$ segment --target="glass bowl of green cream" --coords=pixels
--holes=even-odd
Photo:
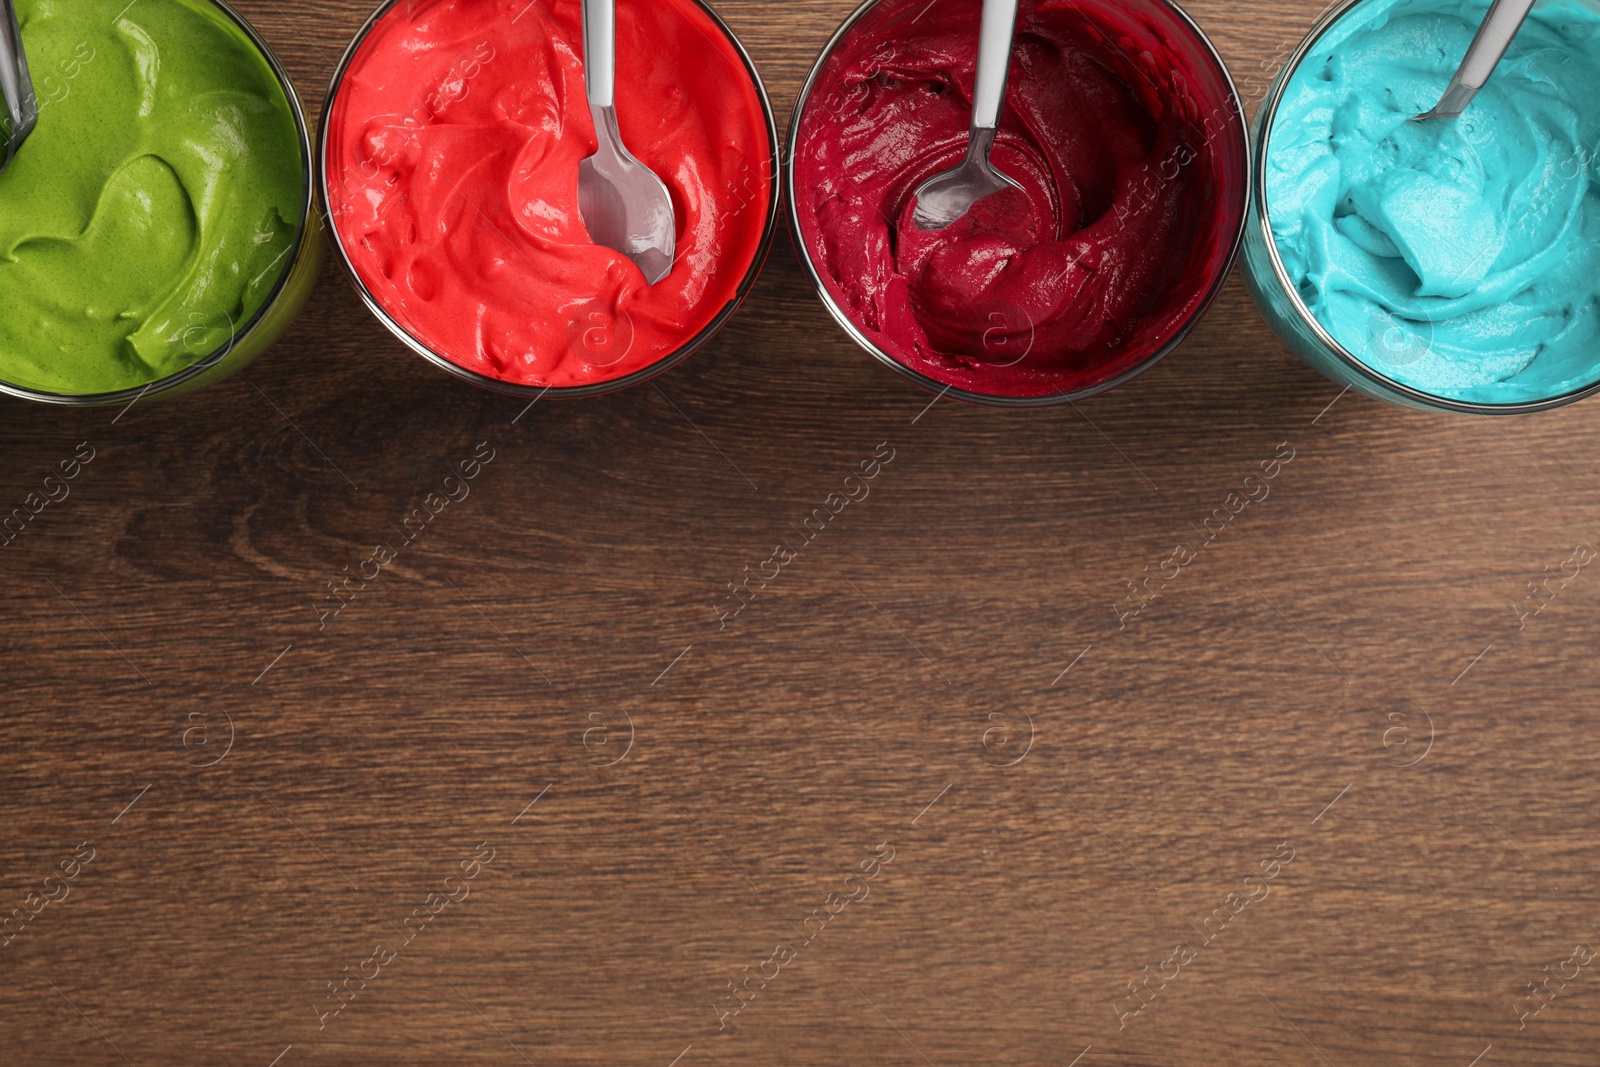
[[[315,283],[323,247],[320,221],[313,209],[310,140],[301,105],[281,64],[247,21],[219,0],[17,0],[22,36],[39,106],[38,125],[0,179],[0,392],[40,403],[75,406],[122,405],[144,397],[179,395],[218,381],[249,363],[281,336],[304,305]]]
[[[1269,324],[1289,348],[1329,378],[1378,398],[1415,408],[1482,414],[1526,414],[1570,403],[1600,391],[1600,9],[1582,0],[1545,0],[1535,8],[1492,77],[1459,119],[1412,121],[1437,102],[1488,8],[1487,0],[1347,0],[1324,15],[1287,63],[1256,117],[1256,180],[1245,244],[1246,282]]]

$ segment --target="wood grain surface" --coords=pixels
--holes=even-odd
[[[459,384],[393,342],[332,269],[288,338],[238,378],[186,400],[80,413],[4,403],[2,492],[8,510],[87,445],[72,491],[1,551],[7,609],[0,744],[0,915],[44,906],[0,950],[0,1062],[9,1065],[938,1065],[1569,1065],[1600,1063],[1600,942],[1595,627],[1600,618],[1599,505],[1600,402],[1505,422],[1412,413],[1340,391],[1293,359],[1261,324],[1237,280],[1189,343],[1141,380],[1080,406],[1013,414],[929,399],[872,361],[832,325],[781,236],[751,302],[709,348],[655,384],[587,402],[524,404]],[[756,58],[781,115],[851,0],[719,3]],[[241,0],[315,107],[367,1]],[[1315,18],[1315,0],[1192,4],[1250,95]],[[877,476],[725,627],[728,584],[756,571],[865,463]],[[394,562],[330,618],[327,584],[359,570],[379,543],[400,546]],[[406,544],[396,529],[464,463],[477,477]],[[1257,496],[1181,569],[1166,562],[1244,492]],[[1126,581],[1177,569],[1156,600],[1131,618]]]

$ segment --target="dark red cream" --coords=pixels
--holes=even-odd
[[[991,160],[1022,187],[981,200],[964,219],[944,230],[923,233],[913,223],[914,191],[923,180],[960,162],[968,139],[981,0],[882,0],[855,23],[824,62],[802,115],[794,166],[796,212],[802,240],[823,285],[858,330],[893,359],[937,382],[989,396],[1032,399],[1079,392],[1117,377],[1154,356],[1204,309],[1230,262],[1244,209],[1247,151],[1235,95],[1202,38],[1169,7],[1148,1],[1022,0],[1005,108]]]

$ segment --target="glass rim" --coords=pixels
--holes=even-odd
[[[1378,0],[1340,0],[1325,10],[1284,63],[1271,90],[1258,112],[1252,197],[1263,242],[1278,290],[1287,297],[1298,318],[1342,365],[1379,390],[1397,393],[1412,406],[1467,414],[1488,415],[1513,415],[1537,413],[1565,406],[1600,393],[1600,363],[1593,383],[1552,398],[1504,403],[1481,403],[1439,396],[1395,380],[1364,363],[1339,342],[1310,311],[1284,266],[1272,228],[1267,191],[1267,164],[1274,121],[1289,84],[1314,47],[1339,20],[1357,6]]]
[[[823,69],[845,37],[868,12],[886,0],[863,0],[826,42],[801,86],[791,117],[785,152],[784,190],[791,233],[801,264],[812,286],[836,322],[857,345],[881,363],[920,388],[982,406],[1021,409],[1049,407],[1088,399],[1116,388],[1144,374],[1176,349],[1207,315],[1232,274],[1239,257],[1247,227],[1253,175],[1251,137],[1241,95],[1227,65],[1208,35],[1175,0],[1148,0],[1173,14],[1203,48],[1226,87],[1228,100],[1237,119],[1244,156],[1243,179],[1246,185],[1228,254],[1206,292],[1180,326],[1149,356],[1110,379],[1082,389],[1035,396],[1005,396],[978,392],[943,382],[901,362],[873,342],[838,304],[817,270],[802,230],[795,184],[795,155],[805,111]]]
[[[535,400],[548,396],[557,399],[575,399],[606,394],[633,387],[673,369],[709,342],[728,323],[753,288],[766,262],[776,231],[780,197],[779,178],[781,150],[775,118],[768,92],[751,56],[728,24],[703,0],[690,0],[715,24],[735,50],[758,96],[767,134],[770,161],[767,173],[769,204],[760,239],[751,262],[732,297],[700,331],[656,361],[628,375],[578,386],[540,386],[504,381],[457,364],[410,333],[376,298],[354,267],[329,208],[327,155],[331,113],[351,64],[377,23],[403,0],[384,0],[356,32],[335,68],[325,99],[316,147],[315,168],[317,187],[322,199],[322,212],[337,262],[370,313],[408,349],[456,377],[493,392]]]
[[[314,211],[315,186],[311,136],[301,100],[284,65],[262,35],[226,0],[205,0],[230,18],[267,62],[284,93],[295,124],[301,155],[302,194],[297,226],[280,275],[256,312],[242,326],[234,329],[227,343],[185,368],[141,386],[101,393],[64,393],[34,389],[0,379],[0,394],[48,405],[64,407],[106,407],[156,396],[188,384],[221,364],[261,322],[274,309],[306,247]]]

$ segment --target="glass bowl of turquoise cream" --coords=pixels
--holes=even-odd
[[[1414,120],[1436,104],[1489,6],[1469,0],[1347,0],[1325,14],[1290,58],[1256,117],[1256,177],[1245,243],[1246,282],[1268,323],[1291,350],[1334,381],[1406,407],[1480,414],[1526,414],[1570,403],[1600,391],[1600,9],[1580,0],[1540,0],[1488,83],[1459,119]]]

